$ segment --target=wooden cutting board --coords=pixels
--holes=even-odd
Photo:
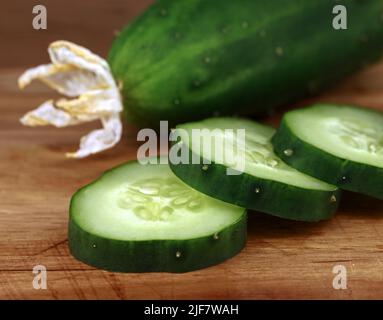
[[[16,80],[22,69],[3,69],[0,74],[0,299],[38,299],[42,298],[65,299],[91,299],[96,298],[119,299],[152,299],[215,298],[220,299],[289,298],[383,298],[383,201],[345,192],[338,215],[329,221],[311,224],[283,220],[255,212],[249,213],[248,242],[246,248],[237,256],[222,264],[202,270],[183,274],[156,273],[152,274],[126,274],[112,273],[95,269],[77,261],[69,255],[67,237],[68,206],[71,195],[80,187],[96,178],[100,173],[122,162],[135,158],[137,149],[136,132],[133,128],[125,128],[125,138],[115,149],[83,160],[68,160],[63,153],[77,148],[78,138],[99,124],[94,124],[63,129],[47,128],[29,128],[21,126],[18,120],[23,113],[50,97],[55,98],[51,91],[41,85],[36,85],[24,92],[19,92],[16,86]],[[312,100],[331,101],[362,104],[383,110],[383,62],[347,81],[340,87]],[[46,290],[35,290],[32,285],[33,275],[32,268],[36,265],[44,265],[47,269],[48,286]],[[335,290],[332,285],[334,276],[332,270],[335,265],[344,265],[347,271],[347,290]],[[277,124],[281,112],[266,121]]]
[[[80,137],[99,125],[95,124],[64,129],[46,128],[29,128],[21,126],[18,120],[24,113],[46,100],[57,96],[42,85],[35,85],[21,93],[16,86],[16,80],[25,67],[48,62],[45,50],[49,42],[58,39],[66,39],[84,45],[105,57],[115,30],[122,26],[150,4],[151,0],[95,0],[91,2],[77,0],[57,1],[47,0],[48,18],[48,30],[38,31],[31,29],[32,4],[7,1],[0,12],[0,36],[1,41],[0,60],[0,299],[91,299],[96,298],[119,299],[192,299],[215,298],[219,299],[322,298],[383,298],[383,201],[349,193],[344,194],[339,213],[330,221],[312,224],[287,221],[255,212],[249,213],[248,244],[238,256],[217,266],[185,274],[120,274],[101,271],[82,264],[69,255],[67,239],[68,206],[71,195],[80,187],[90,182],[106,169],[136,157],[136,130],[125,127],[125,138],[115,149],[84,160],[69,160],[64,158],[64,152],[76,150]],[[383,110],[383,62],[347,81],[340,87],[310,101],[328,101],[360,104]],[[47,290],[34,290],[32,267],[43,264],[47,269]],[[333,268],[336,264],[347,268],[347,290],[333,290]],[[266,120],[276,126],[282,112]]]

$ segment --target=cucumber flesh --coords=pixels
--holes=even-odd
[[[184,272],[209,266],[221,262],[239,252],[245,244],[246,232],[246,213],[244,209],[209,197],[190,188],[174,176],[167,165],[141,165],[137,162],[130,162],[107,172],[96,181],[78,191],[72,198],[70,209],[69,236],[69,246],[72,254],[81,261],[91,265],[113,271],[132,272],[164,271],[175,272]]]
[[[178,143],[188,150],[190,157],[200,159],[200,163],[181,163],[175,164],[170,158],[170,167],[177,176],[194,188],[215,198],[240,206],[269,213],[284,218],[307,221],[315,221],[330,218],[337,208],[339,197],[339,190],[334,186],[302,173],[285,164],[273,151],[271,139],[275,132],[273,128],[245,119],[220,117],[208,119],[201,121],[177,126],[176,133],[179,138]],[[219,154],[225,154],[226,150],[219,152],[220,148],[235,150],[234,158],[244,156],[244,169],[242,174],[236,175],[227,175],[227,168],[235,168],[236,161],[227,161],[226,157],[221,157],[217,160]],[[245,143],[233,135],[228,135],[226,130],[236,130],[245,129]],[[213,139],[205,139],[207,132],[203,129],[208,129]],[[197,135],[196,129],[200,130],[201,136]],[[217,141],[225,141],[219,145]]]
[[[295,110],[285,114],[280,128],[273,139],[275,151],[285,162],[299,170],[320,179],[339,186],[344,189],[367,194],[383,199],[383,139],[383,113],[358,107],[339,105],[318,104],[304,109]],[[291,150],[287,156],[286,150]]]

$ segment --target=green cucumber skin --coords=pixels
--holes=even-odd
[[[343,189],[360,193],[383,199],[383,168],[376,167],[340,158],[324,151],[302,140],[297,137],[284,119],[282,119],[281,125],[272,139],[275,153],[285,162],[296,169],[307,174],[334,185],[338,186]],[[290,156],[285,155],[284,150],[292,149],[294,153]]]
[[[331,218],[337,209],[340,198],[340,190],[330,191],[310,190],[297,187],[274,181],[258,178],[245,173],[238,175],[227,175],[225,166],[214,163],[209,164],[207,170],[202,170],[203,159],[201,159],[199,164],[173,164],[169,161],[170,168],[178,177],[190,186],[201,192],[213,197],[242,207],[267,213],[282,218],[300,221],[314,222]],[[336,197],[336,203],[330,200],[332,196]],[[254,191],[259,188],[258,194]]]
[[[245,247],[246,240],[247,216],[245,212],[241,219],[218,233],[218,239],[214,238],[214,234],[204,237],[185,240],[124,241],[105,238],[92,234],[82,229],[71,215],[68,228],[68,236],[70,253],[79,260],[89,265],[110,271],[117,272],[133,272],[137,273],[148,272],[165,272],[182,273],[204,268],[220,263],[236,255]],[[181,257],[176,257],[177,250],[181,253]]]
[[[109,63],[115,78],[123,83],[122,95],[128,120],[138,125],[158,126],[158,120],[168,120],[172,123],[179,123],[206,117],[218,112],[222,114],[254,114],[276,107],[336,83],[342,78],[380,57],[383,49],[383,0],[345,0],[340,3],[332,0],[278,0],[266,1],[244,0],[238,1],[226,0],[159,0],[122,31],[113,44],[109,56]],[[346,5],[348,17],[348,30],[334,30],[332,26],[333,7],[338,4]]]

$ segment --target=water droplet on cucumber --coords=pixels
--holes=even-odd
[[[204,62],[207,64],[209,64],[211,62],[211,58],[207,56],[207,57],[204,58]]]
[[[286,149],[282,152],[287,156],[292,156],[293,154],[293,150],[291,149]]]
[[[278,56],[282,56],[284,53],[284,51],[282,47],[276,47],[275,51]]]

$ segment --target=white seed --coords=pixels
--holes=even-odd
[[[95,248],[97,247],[96,244],[93,244],[92,247]]]
[[[258,193],[256,194],[260,193],[261,189],[258,187],[256,188],[255,189],[255,193]]]
[[[279,163],[277,160],[273,159],[269,159],[267,162],[267,164],[273,168],[275,168]]]
[[[206,171],[207,169],[208,171],[208,165],[206,164],[202,166],[202,170]]]
[[[337,200],[336,196],[334,195],[332,195],[330,199],[330,202],[335,203]]]
[[[293,154],[293,150],[291,149],[287,149],[283,151],[286,156],[292,156]]]
[[[218,241],[219,237],[218,233],[215,233],[213,237],[216,241],[217,239]]]
[[[377,147],[374,143],[370,143],[368,147],[369,151],[373,153],[376,153],[377,151]]]
[[[179,258],[181,257],[181,252],[179,251],[176,252],[176,257]]]

